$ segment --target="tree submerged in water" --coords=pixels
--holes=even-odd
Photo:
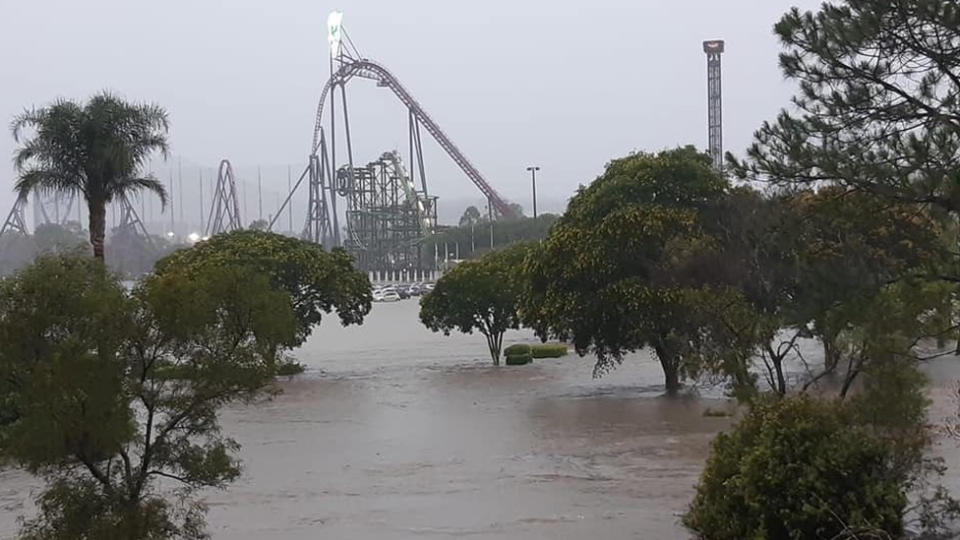
[[[469,334],[476,331],[485,336],[493,365],[499,365],[504,332],[519,326],[517,307],[520,283],[517,277],[520,272],[524,258],[529,249],[526,245],[520,244],[506,249],[488,254],[478,261],[469,261],[460,264],[445,274],[437,281],[435,289],[421,299],[420,321],[430,330],[448,335],[454,330]]]
[[[709,156],[697,152],[693,147],[683,147],[654,154],[638,153],[611,162],[600,177],[577,193],[536,254],[526,259],[526,282],[520,303],[523,322],[544,339],[570,340],[580,355],[596,354],[595,375],[602,374],[620,364],[626,353],[648,347],[655,352],[664,372],[667,391],[678,391],[684,378],[713,370],[733,356],[741,358],[749,352],[749,344],[739,343],[727,330],[727,323],[714,316],[718,307],[731,314],[745,304],[740,292],[715,279],[716,269],[704,272],[703,260],[718,253],[717,244],[703,229],[704,210],[722,198],[730,186],[713,168]]]
[[[38,498],[39,516],[24,523],[20,536],[25,539],[93,539],[204,538],[204,506],[193,497],[200,488],[223,488],[240,475],[240,464],[235,455],[240,445],[220,432],[217,413],[226,404],[251,402],[274,392],[273,379],[286,366],[283,352],[303,342],[302,325],[289,292],[273,284],[270,275],[254,265],[239,263],[192,267],[188,278],[175,272],[152,275],[129,291],[94,258],[61,256],[40,258],[35,264],[0,282],[0,409],[0,461],[18,465],[48,480],[47,488]],[[363,304],[363,292],[355,299],[346,291],[326,291],[337,298],[333,304],[322,304],[319,298],[306,299],[296,307],[308,311]],[[342,314],[345,322],[362,322],[362,313]]]

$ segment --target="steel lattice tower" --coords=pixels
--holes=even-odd
[[[225,159],[220,163],[216,185],[205,232],[205,236],[212,236],[220,233],[238,230],[242,228],[237,193],[235,176],[230,161]]]
[[[703,49],[707,56],[707,92],[709,152],[717,169],[723,169],[722,121],[722,90],[721,67],[721,56],[724,51],[725,45],[723,40],[710,40],[703,42]]]
[[[425,238],[433,232],[436,221],[436,197],[417,187],[413,179],[404,168],[398,151],[390,151],[383,154],[378,160],[352,170],[345,166],[337,170],[337,193],[347,199],[346,220],[347,236],[344,247],[353,255],[358,269],[380,273],[390,276],[406,275],[411,276],[418,275],[425,270],[421,256],[421,246]]]
[[[9,233],[14,233],[22,235],[27,235],[27,229],[24,218],[24,208],[26,204],[26,199],[22,198],[18,198],[14,204],[4,223],[0,229],[0,236]]]

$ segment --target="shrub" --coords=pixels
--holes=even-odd
[[[504,356],[508,356],[520,354],[531,354],[531,346],[527,344],[515,344],[509,346],[504,349]]]
[[[868,529],[901,537],[906,501],[904,476],[894,465],[894,449],[889,443],[852,421],[847,413],[836,404],[802,396],[776,401],[761,401],[730,431],[717,436],[693,501],[682,522],[701,538],[715,540],[762,538],[838,538],[849,531]]]
[[[541,358],[558,358],[566,355],[568,351],[567,345],[563,344],[538,344],[531,347],[531,356],[536,359]]]
[[[713,418],[723,418],[732,416],[732,414],[726,410],[722,409],[715,409],[711,407],[707,407],[702,414],[704,417]]]
[[[291,376],[300,374],[305,371],[305,366],[297,361],[290,359],[278,363],[276,367],[276,376]]]
[[[524,365],[528,364],[532,362],[532,357],[529,353],[527,354],[520,354],[508,355],[506,358],[506,365],[511,366]]]

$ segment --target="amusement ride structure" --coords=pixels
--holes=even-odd
[[[302,237],[327,247],[343,246],[354,256],[360,269],[375,272],[415,274],[427,269],[420,250],[422,242],[436,227],[436,197],[429,195],[422,153],[422,129],[429,134],[483,194],[497,215],[507,218],[516,217],[513,210],[394,75],[382,65],[361,55],[342,27],[342,14],[335,12],[328,18],[331,77],[321,89],[308,165],[270,223],[271,230],[296,191],[306,180],[308,185],[308,210]],[[364,166],[358,166],[353,153],[346,87],[352,79],[374,80],[378,86],[389,89],[408,110],[408,152],[406,168],[398,151],[388,152]],[[345,204],[345,238],[341,239],[338,205],[340,198]],[[337,131],[344,133],[343,145],[346,155],[338,158]],[[324,128],[325,114],[330,122]]]
[[[307,165],[266,226],[272,231],[286,209],[289,220],[293,197],[306,183],[307,213],[300,237],[328,248],[342,247],[352,254],[358,268],[388,279],[416,279],[435,268],[433,257],[425,257],[421,247],[437,226],[437,198],[429,194],[422,149],[422,132],[429,134],[486,198],[492,217],[516,218],[515,212],[399,80],[383,65],[361,55],[343,27],[341,12],[332,12],[328,19],[328,39],[330,47],[330,76],[322,88],[315,114],[313,135]],[[347,102],[347,85],[356,78],[370,80],[391,92],[406,109],[408,146],[405,157],[395,149],[362,166],[354,154]],[[225,159],[221,163],[210,207],[200,211],[208,214],[203,232],[203,238],[243,228],[236,179],[231,162]],[[722,111],[720,58],[724,50],[724,41],[713,40],[702,43],[707,56],[709,152],[718,168],[722,166]],[[125,197],[118,200],[120,219],[112,234],[118,240],[143,237],[142,247],[153,249],[151,238],[130,201]],[[42,223],[65,224],[75,201],[79,205],[75,193],[65,205],[59,194],[44,198],[34,193],[34,225]],[[28,201],[18,198],[0,229],[0,236],[9,233],[27,235],[24,213]]]
[[[223,159],[220,164],[218,171],[218,176],[210,209],[210,213],[204,233],[205,237],[212,236],[224,232],[231,232],[242,228],[236,182],[232,166],[229,160]]]

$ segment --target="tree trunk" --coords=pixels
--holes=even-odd
[[[667,364],[663,364],[663,366],[665,377],[665,388],[668,394],[675,394],[679,391],[681,387],[679,379],[678,366],[674,363]]]
[[[669,352],[667,348],[658,345],[654,347],[656,353],[663,369],[665,377],[665,388],[668,394],[676,394],[681,388],[679,377],[679,363],[675,357]]]
[[[786,395],[786,383],[783,368],[783,362],[786,355],[790,349],[788,348],[785,352],[781,346],[775,351],[768,341],[766,345],[767,353],[774,368],[776,379],[776,392],[782,396]]]
[[[781,356],[775,360],[775,369],[777,378],[778,392],[781,396],[786,396],[786,385],[785,376],[783,370],[783,357]]]
[[[826,371],[831,371],[836,368],[839,362],[839,349],[838,351],[835,341],[837,336],[824,334],[822,338],[822,342],[824,351],[824,366]]]
[[[489,350],[494,366],[500,366],[500,355],[501,351],[503,334],[501,333],[498,335],[486,335]]]
[[[89,226],[90,242],[92,246],[94,257],[104,262],[104,249],[106,216],[106,205],[104,202],[92,201],[89,204]]]

